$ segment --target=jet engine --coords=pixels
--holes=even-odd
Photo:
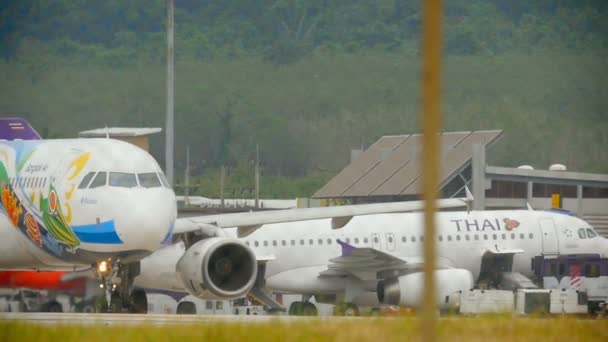
[[[243,297],[250,291],[254,284],[257,274],[257,261],[255,255],[251,249],[239,240],[219,237],[203,239],[188,248],[175,267],[186,289],[193,295],[200,298],[229,300]]]
[[[383,280],[378,283],[377,290],[378,299],[380,303],[394,305],[402,305],[414,307],[418,307],[422,303],[424,284],[424,274],[421,272],[415,272],[395,278]],[[474,282],[473,276],[471,272],[465,269],[444,269],[434,271],[436,286],[436,297],[440,307],[445,307],[448,303],[448,297],[459,291],[467,291],[473,288]]]

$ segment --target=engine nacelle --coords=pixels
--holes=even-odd
[[[193,295],[200,298],[229,300],[244,297],[253,287],[257,274],[257,261],[254,253],[249,247],[237,239],[215,237],[202,240],[189,247],[177,263],[176,269],[186,289]]]
[[[378,299],[380,303],[394,305],[403,305],[413,307],[417,307],[421,305],[423,296],[424,280],[424,272],[417,272],[395,278],[382,281],[378,283],[377,289]],[[448,304],[446,298],[458,291],[467,291],[473,288],[474,282],[473,276],[471,272],[465,269],[445,269],[434,271],[436,283],[436,297],[440,307],[444,307]]]

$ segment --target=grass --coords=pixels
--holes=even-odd
[[[414,318],[397,318],[391,319],[363,318],[354,320],[334,321],[320,320],[302,321],[291,323],[274,322],[250,324],[235,324],[225,323],[160,326],[143,325],[60,325],[52,326],[17,323],[0,322],[0,341],[131,341],[178,341],[186,339],[191,340],[230,341],[252,340],[269,341],[317,341],[321,340],[338,341],[376,341],[411,340],[420,339],[419,322]],[[461,317],[439,320],[437,333],[439,340],[451,340],[482,341],[495,340],[524,341],[534,340],[551,341],[608,341],[608,325],[605,320],[566,318],[522,318],[498,315],[479,318]]]

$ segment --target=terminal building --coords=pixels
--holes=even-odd
[[[487,131],[447,132],[441,134],[441,168],[438,192],[441,198],[466,197],[465,187],[472,188],[474,197],[474,210],[532,208],[536,210],[559,208],[567,210],[589,222],[604,236],[608,238],[608,175],[568,171],[565,165],[553,165],[544,170],[536,170],[529,166],[511,167],[490,166],[485,163],[485,152],[499,141],[503,132],[499,130]],[[413,200],[421,197],[422,176],[420,159],[422,134],[384,136],[364,151],[351,151],[351,163],[312,196],[326,205],[349,203],[364,203]]]

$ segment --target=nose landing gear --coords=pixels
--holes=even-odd
[[[140,272],[140,266],[139,262],[124,264],[116,262],[110,268],[107,261],[103,261],[98,264],[97,273],[100,279],[100,287],[104,288],[104,295],[96,301],[96,311],[100,312],[121,313],[125,312],[130,313],[147,313],[147,299],[145,291],[141,289],[133,289],[133,283],[135,278]]]

